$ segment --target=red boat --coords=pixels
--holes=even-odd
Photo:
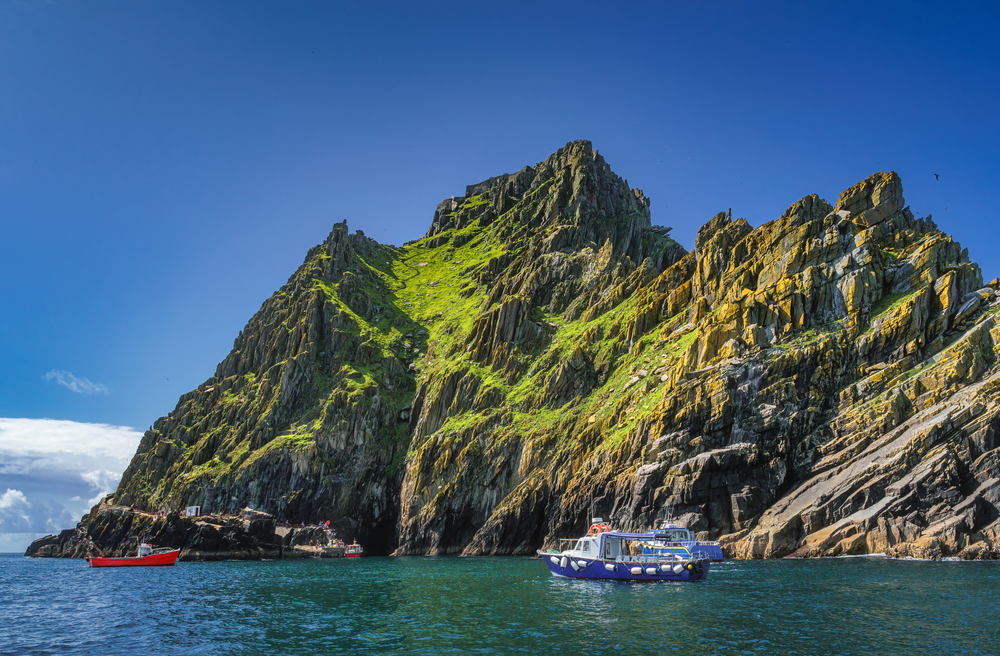
[[[345,558],[360,558],[363,551],[362,547],[357,543],[353,543],[345,547]]]
[[[155,549],[149,544],[140,544],[137,557],[98,557],[86,558],[91,567],[153,566],[171,566],[175,564],[181,549]]]

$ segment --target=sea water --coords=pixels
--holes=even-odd
[[[502,654],[654,653],[703,654],[1000,654],[1000,563],[903,561],[875,558],[734,562],[713,565],[708,581],[689,583],[593,582],[553,578],[543,561],[529,558],[410,557],[258,562],[178,563],[175,567],[90,569],[82,560],[30,559],[8,553],[0,556],[0,653],[7,654]]]

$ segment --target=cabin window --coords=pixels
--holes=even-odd
[[[612,559],[617,559],[621,554],[621,539],[616,539],[606,538],[605,547],[605,558]]]
[[[577,542],[577,543],[574,550],[578,551],[582,551],[584,542],[581,540]]]
[[[586,553],[589,553],[590,542],[589,540],[587,541],[582,541],[582,551]]]

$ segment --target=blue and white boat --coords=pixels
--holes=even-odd
[[[643,554],[670,556],[708,560],[714,562],[723,562],[724,556],[721,547],[717,541],[701,541],[696,538],[693,531],[673,523],[668,518],[660,527],[652,531],[653,539],[639,543]]]
[[[654,533],[628,533],[609,530],[601,518],[594,518],[587,535],[576,540],[571,549],[560,551],[536,552],[546,563],[554,576],[581,579],[647,581],[692,581],[706,579],[709,569],[709,560],[694,557],[641,552],[641,543],[655,541]]]

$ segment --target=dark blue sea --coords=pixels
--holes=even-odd
[[[536,654],[621,653],[634,654],[1000,654],[1000,563],[897,561],[873,558],[723,563],[714,567],[707,581],[692,583],[601,583],[553,579],[543,562],[527,558],[378,558],[260,562],[182,563],[170,568],[89,569],[84,561],[35,559],[0,553],[0,654],[142,654]]]

